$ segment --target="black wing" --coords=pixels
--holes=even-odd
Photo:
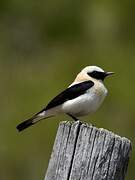
[[[47,106],[39,112],[35,114],[35,116],[41,113],[46,110],[51,109],[49,108],[53,108],[59,105],[60,105],[68,100],[71,100],[78,97],[79,96],[83,94],[90,88],[94,85],[94,82],[90,80],[89,81],[85,81],[74,85],[70,87],[63,91],[49,102]]]
[[[74,85],[68,88],[62,92],[49,102],[49,103],[43,111],[46,110],[47,110],[56,106],[60,105],[68,100],[71,100],[78,97],[79,96],[85,93],[86,91],[87,90],[93,86],[94,84],[94,82],[93,82],[89,80],[89,81],[82,82]]]

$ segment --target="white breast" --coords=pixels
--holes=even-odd
[[[103,84],[104,83],[98,82],[96,82],[93,87],[88,90],[87,91],[86,93],[74,99],[68,101],[63,104],[62,107],[63,112],[71,114],[77,117],[87,115],[87,114],[95,112],[99,107],[102,103],[104,99],[107,94],[107,90]]]

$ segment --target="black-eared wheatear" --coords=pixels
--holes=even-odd
[[[78,120],[77,118],[81,116],[84,116],[90,114],[94,112],[99,108],[107,94],[107,90],[103,83],[104,79],[108,76],[113,74],[113,72],[107,72],[100,68],[101,67],[93,66],[87,66],[78,74],[74,81],[68,88],[63,91],[50,101],[46,107],[29,119],[21,123],[17,126],[18,131],[21,131],[32,125],[33,125],[43,119],[45,119],[54,116],[58,114],[64,113],[68,115],[74,119],[74,120]]]

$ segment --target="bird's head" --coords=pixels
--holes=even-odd
[[[94,79],[103,81],[106,77],[111,75],[115,73],[113,72],[109,72],[105,71],[99,67],[95,66],[88,66],[86,67],[81,71],[86,74],[92,78],[94,78]]]

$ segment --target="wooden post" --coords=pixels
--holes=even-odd
[[[127,138],[121,137],[115,134],[104,129],[99,129],[91,125],[81,123],[78,121],[76,122],[61,122],[59,126],[52,153],[47,172],[44,180],[124,180],[127,169],[129,159],[129,155],[131,148],[131,143]]]

